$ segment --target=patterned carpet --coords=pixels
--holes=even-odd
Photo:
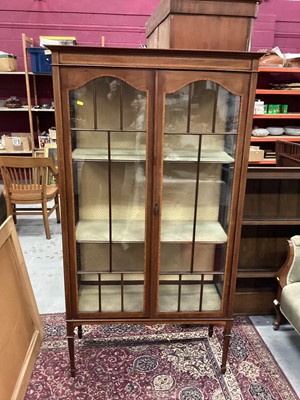
[[[64,314],[42,315],[45,333],[45,338],[24,400],[46,399],[51,400],[117,400],[121,399],[136,400],[224,400],[297,400],[298,398],[262,340],[248,317],[237,317],[234,326],[226,374],[222,375],[219,370],[222,340],[222,329],[215,326],[213,338],[208,338],[206,326],[157,325],[153,326],[135,325],[117,325],[83,326],[83,339],[75,339],[76,365],[76,378],[71,378],[69,371],[69,362],[64,319]]]

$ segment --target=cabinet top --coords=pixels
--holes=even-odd
[[[258,65],[258,60],[264,53],[233,51],[201,50],[159,49],[125,48],[94,47],[84,46],[46,46],[52,51],[52,66],[79,66],[118,67],[156,69],[162,68],[167,69],[186,69],[223,71],[232,70],[252,72],[257,71]]]

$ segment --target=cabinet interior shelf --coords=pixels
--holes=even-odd
[[[294,225],[298,225],[300,224],[300,220],[298,219],[280,219],[280,218],[272,220],[270,219],[247,219],[245,218],[242,223],[242,225],[246,226],[255,225],[253,226],[260,225],[264,225],[262,226],[269,225],[289,225],[287,226]]]
[[[246,279],[249,278],[274,278],[275,276],[276,271],[270,271],[269,269],[259,270],[255,269],[255,267],[254,267],[250,269],[252,270],[242,270],[240,269],[237,274],[237,277],[240,278]]]
[[[88,243],[105,243],[109,242],[109,221],[82,220],[78,222],[76,229],[76,238],[77,242]],[[112,225],[112,239],[114,243],[140,243],[144,242],[144,237],[145,225],[143,221],[137,221],[131,222],[125,221],[114,221]],[[191,243],[192,237],[192,229],[193,223],[190,221],[184,221],[180,222],[176,221],[162,221],[161,242],[180,243]],[[211,221],[201,221],[196,232],[195,242],[221,244],[227,242],[227,236],[219,222]]]
[[[86,148],[82,149],[78,148],[73,151],[72,155],[73,161],[108,161],[108,149],[88,149]],[[111,149],[111,158],[113,161],[140,160],[145,160],[145,151],[140,151],[128,149]],[[228,164],[234,162],[234,159],[224,151],[218,151],[203,150],[201,153],[201,161],[209,163],[210,162],[214,162]],[[197,161],[198,156],[197,152],[179,151],[171,151],[168,153],[165,152],[164,159],[166,161],[184,161],[193,162]]]
[[[253,119],[300,119],[300,113],[289,113],[283,114],[280,113],[276,114],[255,114],[253,115]]]

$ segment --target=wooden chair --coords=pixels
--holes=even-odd
[[[298,143],[290,142],[286,142],[281,140],[277,140],[275,145],[276,161],[276,166],[281,167],[300,167],[300,144]]]
[[[28,157],[2,156],[0,159],[0,166],[2,177],[4,184],[4,194],[6,202],[7,214],[13,216],[15,223],[17,215],[33,215],[38,214],[43,216],[45,231],[47,239],[51,238],[48,218],[55,209],[57,222],[58,224],[60,220],[59,200],[58,196],[59,190],[58,184],[48,184],[48,172],[50,171],[54,176],[58,177],[58,172],[51,158]],[[41,208],[27,207],[17,207],[17,205],[29,205],[32,204],[41,204]],[[49,209],[47,203],[54,199],[54,205]]]
[[[300,335],[300,235],[295,235],[288,240],[288,254],[285,262],[276,275],[279,283],[277,297],[274,301],[274,305],[277,317],[274,323],[274,330],[278,330],[281,323],[282,315],[283,315]]]

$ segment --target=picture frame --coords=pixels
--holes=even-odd
[[[53,159],[55,167],[57,168],[58,166],[57,146],[57,144],[55,143],[46,143],[44,147],[44,157],[48,157]],[[47,183],[50,184],[56,183],[56,179],[52,174],[48,174],[50,175],[47,178]]]
[[[32,153],[33,157],[44,157],[44,149],[42,148],[33,148]]]

